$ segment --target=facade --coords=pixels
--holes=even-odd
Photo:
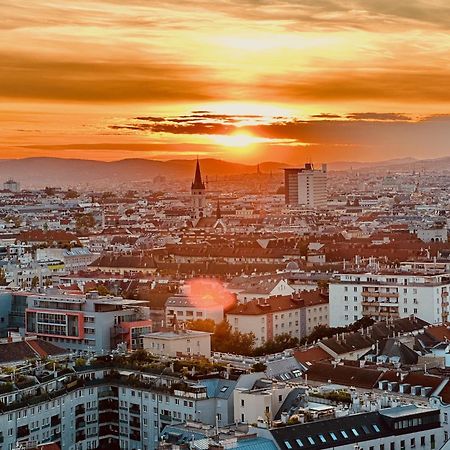
[[[425,450],[440,449],[444,443],[444,431],[440,424],[439,410],[411,405],[404,405],[385,409],[375,412],[356,414],[335,418],[275,428],[268,432],[264,430],[260,431],[261,436],[272,437],[279,449],[288,450],[319,450],[323,449],[346,450],[409,450],[416,449]]]
[[[450,290],[450,274],[431,275],[404,273],[348,273],[337,275],[330,280],[329,287],[329,314],[331,327],[346,326],[365,316],[369,316],[381,321],[408,317],[413,315],[429,323],[434,324],[447,321],[449,310],[448,298]]]
[[[129,381],[130,370],[116,370],[112,377],[112,368],[80,368],[76,376],[64,374],[53,377],[40,385],[0,395],[0,404],[5,405],[0,412],[0,437],[2,448],[12,450],[17,444],[34,441],[39,443],[56,442],[64,450],[79,450],[102,449],[114,450],[123,449],[130,450],[134,449],[153,450],[157,448],[161,432],[165,426],[186,421],[200,421],[205,424],[223,426],[233,422],[232,407],[232,394],[236,381],[211,379],[196,383],[183,383],[178,380],[162,378],[136,372],[134,382]]]
[[[20,183],[12,179],[8,179],[3,185],[4,189],[11,192],[16,193],[20,192],[21,188],[20,187]]]
[[[234,330],[244,333],[253,333],[255,336],[255,346],[257,347],[265,344],[267,341],[272,340],[278,335],[286,333],[299,339],[305,335],[305,310],[297,303],[289,297],[278,297],[267,300],[254,300],[244,304],[239,305],[227,313],[227,320]]]
[[[236,388],[234,392],[234,419],[236,423],[256,423],[261,419],[267,422],[271,422],[274,418],[281,406],[292,389],[292,388],[284,384],[280,384],[268,382],[265,386],[261,380],[257,384],[250,389],[240,388]]]
[[[181,355],[198,356],[204,356],[209,358],[211,355],[211,334],[206,332],[187,330],[181,330],[177,331],[163,331],[147,334],[142,337],[143,341],[143,348],[149,352],[156,355],[163,356],[176,357]]]
[[[206,216],[206,187],[202,179],[202,178],[199,160],[197,159],[195,176],[191,188],[192,210],[192,217],[195,219],[199,219]]]
[[[324,208],[327,204],[327,168],[324,163],[321,170],[314,169],[313,165],[309,163],[303,168],[293,168],[285,169],[285,203],[292,206],[297,206],[301,205],[313,208]]]
[[[307,335],[318,325],[328,325],[328,296],[315,291],[286,296],[280,296],[262,300],[253,300],[244,304],[239,304],[227,313],[227,319],[233,329],[245,333],[253,333],[255,337],[255,345],[260,346],[279,335],[286,334],[300,339]]]
[[[168,298],[165,305],[165,312],[166,326],[172,325],[175,321],[181,323],[201,319],[201,320],[210,319],[219,324],[224,318],[224,309],[223,305],[216,303],[212,306],[201,301],[197,301],[190,296],[181,294]]]
[[[118,344],[125,342],[129,350],[140,347],[139,335],[136,330],[145,335],[151,328],[150,311],[148,307],[142,306],[143,302],[132,300],[127,300],[117,297],[101,297],[95,292],[84,295],[64,294],[32,294],[23,292],[1,291],[0,296],[0,333],[5,336],[8,330],[15,329],[28,336],[34,336],[75,353],[88,353],[103,354],[116,348]]]

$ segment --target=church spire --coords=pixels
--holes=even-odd
[[[192,184],[191,189],[201,190],[205,190],[205,185],[202,179],[200,165],[198,157],[197,158],[195,176],[194,180]]]

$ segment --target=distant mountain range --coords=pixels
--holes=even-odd
[[[81,186],[85,185],[102,187],[110,185],[118,185],[126,183],[151,181],[158,176],[163,176],[169,179],[191,178],[194,172],[195,160],[179,160],[161,161],[146,159],[131,159],[109,162],[75,159],[49,158],[6,159],[0,160],[0,182],[12,178],[22,183],[23,187],[64,186]],[[360,171],[371,170],[437,170],[450,169],[450,157],[436,159],[420,160],[409,158],[370,163],[354,162],[334,162],[328,163],[329,170],[356,170]],[[203,174],[210,177],[257,173],[257,165],[249,165],[208,158],[200,160]],[[259,164],[259,170],[264,173],[279,172],[288,165],[283,163],[273,162],[264,162]]]

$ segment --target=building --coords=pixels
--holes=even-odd
[[[448,298],[450,290],[450,274],[428,275],[421,273],[407,273],[403,272],[395,273],[349,273],[334,275],[329,284],[329,314],[331,327],[346,326],[366,316],[372,317],[378,320],[387,320],[407,317],[413,315],[429,323],[434,324],[447,321],[449,310]]]
[[[12,179],[8,179],[3,185],[4,189],[13,193],[17,193],[20,192],[20,183]]]
[[[175,423],[191,422],[223,426],[233,423],[233,392],[236,382],[231,380],[211,379],[194,382],[171,377],[163,377],[137,371],[130,378],[130,369],[113,368],[103,365],[99,368],[85,366],[77,368],[76,372],[46,373],[41,383],[0,394],[0,440],[3,448],[11,449],[29,442],[41,443],[56,442],[64,449],[83,450],[156,449],[163,429]]]
[[[285,169],[285,201],[287,205],[293,206],[297,206],[301,205],[313,208],[324,208],[327,204],[327,167],[324,163],[321,170],[316,170],[311,163],[307,163],[304,168],[293,168]]]
[[[178,330],[174,331],[162,331],[154,333],[150,333],[142,336],[143,342],[143,348],[149,352],[156,355],[163,356],[175,357],[183,355],[196,356],[204,356],[209,358],[211,355],[211,333],[191,330]]]
[[[119,297],[103,297],[94,292],[84,294],[51,293],[39,294],[6,290],[0,292],[0,334],[6,336],[8,330],[16,329],[27,336],[34,336],[75,353],[88,353],[103,354],[116,348],[118,344],[125,342],[129,350],[140,347],[139,335],[148,333],[151,329],[151,321],[149,317],[149,308],[145,306],[146,302],[134,300],[126,300]]]
[[[264,437],[272,437],[279,449],[296,450],[319,450],[323,449],[344,450],[366,449],[381,450],[440,449],[444,443],[444,431],[440,423],[439,409],[419,407],[415,405],[406,405],[383,409],[379,411],[349,415],[328,419],[274,428],[269,431],[261,430],[259,434]]]
[[[206,216],[206,187],[204,181],[203,183],[201,172],[199,160],[197,158],[195,176],[191,186],[192,212],[192,217],[195,219],[199,219]]]
[[[299,339],[307,335],[309,329],[311,331],[316,325],[328,325],[328,301],[327,296],[316,292],[304,292],[297,295],[272,297],[264,300],[254,300],[238,305],[227,313],[227,319],[233,329],[245,333],[253,333],[255,337],[255,345],[260,346],[279,335],[286,334]]]
[[[293,388],[283,383],[274,383],[268,380],[261,379],[256,381],[254,385],[249,389],[237,387],[234,392],[234,418],[236,423],[257,423],[260,418],[268,422],[273,420],[279,409]]]
[[[201,320],[210,319],[219,324],[224,318],[224,305],[216,302],[213,303],[194,298],[190,295],[178,294],[168,298],[165,305],[165,312],[166,326],[171,326],[174,322],[181,323],[201,319]]]

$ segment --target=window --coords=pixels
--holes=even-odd
[[[415,438],[411,438],[410,442],[410,446],[411,448],[415,448],[416,444],[415,442]]]
[[[372,424],[373,428],[377,433],[381,431],[380,430],[377,424],[373,424],[373,426]]]
[[[307,437],[308,441],[313,445],[315,445],[315,442],[312,437],[308,436],[310,437]]]
[[[292,447],[290,443],[288,442],[290,441],[284,441],[284,443],[287,449],[292,449]]]
[[[320,433],[319,438],[321,441],[321,442],[325,443],[326,441],[325,437],[321,434]]]
[[[421,446],[424,447],[425,445],[425,436],[421,436]]]
[[[334,432],[330,432],[330,435],[334,442],[335,440],[336,442],[337,438]]]
[[[301,440],[297,438],[296,441],[296,442],[299,447],[303,447],[303,444]]]
[[[341,433],[344,438],[348,439],[348,433],[347,435],[346,431],[342,430]]]
[[[391,442],[390,445],[390,450],[395,450],[395,442]]]
[[[352,428],[352,431],[353,433],[356,437],[360,435],[359,434],[356,429]]]

